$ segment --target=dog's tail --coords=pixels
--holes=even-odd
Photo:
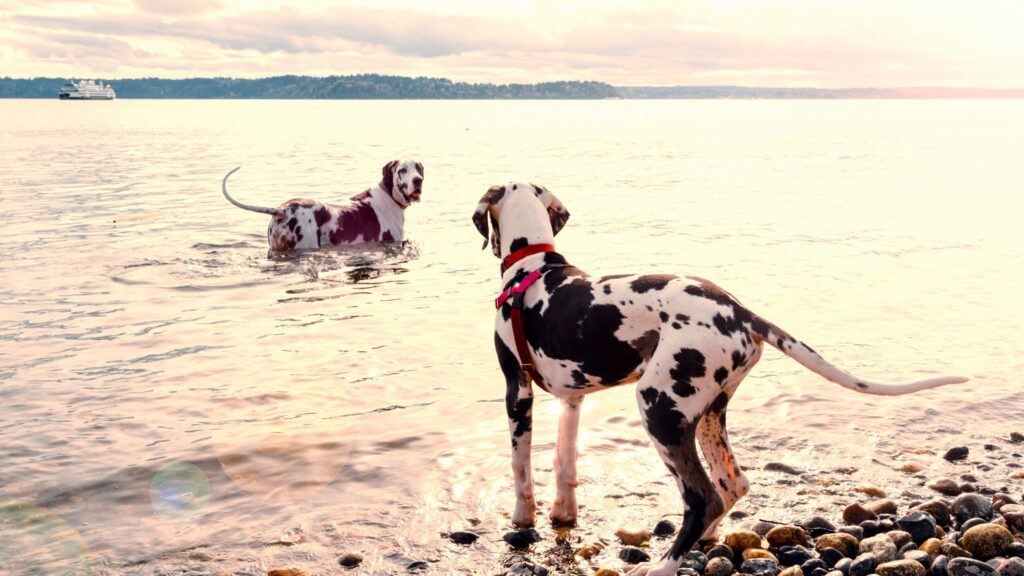
[[[270,208],[253,206],[244,204],[237,201],[230,196],[226,188],[226,182],[231,175],[240,169],[240,166],[228,172],[222,180],[222,190],[223,194],[228,201],[237,207],[250,211],[277,216],[282,214],[281,210],[277,208]]]
[[[888,384],[872,382],[856,377],[830,363],[808,346],[767,321],[753,315],[752,329],[756,335],[810,370],[829,380],[849,389],[865,394],[893,396],[907,394],[935,387],[966,382],[968,378],[947,376],[897,384]]]

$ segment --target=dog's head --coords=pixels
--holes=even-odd
[[[421,163],[411,160],[393,160],[385,165],[382,170],[382,179],[380,186],[384,191],[391,195],[394,200],[404,208],[409,206],[412,202],[419,202],[421,195],[424,176],[424,169]]]
[[[570,215],[568,211],[555,195],[544,187],[526,183],[510,183],[503,186],[492,186],[481,199],[472,217],[473,223],[484,238],[484,242],[482,248],[486,248],[489,239],[494,255],[502,259],[501,233],[505,232],[508,238],[523,237],[531,244],[549,243],[565,225]],[[493,230],[489,232],[489,222]]]

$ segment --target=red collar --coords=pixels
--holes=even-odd
[[[538,244],[536,245],[529,245],[523,248],[517,250],[511,254],[502,261],[501,270],[502,274],[513,265],[523,259],[534,254],[542,253],[555,252],[555,247],[551,244]]]

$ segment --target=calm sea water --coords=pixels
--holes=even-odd
[[[783,460],[822,478],[846,466],[842,483],[875,482],[897,493],[918,487],[928,474],[948,473],[941,459],[917,455],[930,470],[914,478],[897,472],[909,448],[937,450],[1005,437],[1024,417],[1021,292],[1024,239],[1021,180],[1024,101],[799,101],[405,102],[168,101],[69,102],[0,100],[0,194],[4,208],[0,251],[0,572],[22,574],[265,574],[268,568],[297,566],[316,574],[342,573],[336,556],[354,550],[367,556],[359,573],[392,574],[421,559],[436,573],[493,573],[512,558],[501,541],[513,501],[502,381],[492,349],[493,298],[498,288],[497,264],[469,220],[477,201],[490,185],[520,178],[547,185],[573,212],[557,246],[573,263],[594,274],[651,271],[707,276],[842,367],[869,379],[900,381],[941,374],[969,375],[972,383],[894,399],[861,396],[828,384],[772,349],[740,389],[729,413],[733,444],[753,479],[755,496],[738,506],[752,514],[828,508],[841,494],[801,492],[762,465]],[[396,157],[415,157],[427,166],[423,202],[407,210],[407,246],[267,258],[265,217],[235,209],[219,193],[220,178],[237,164],[231,192],[243,202],[270,206],[297,195],[338,202],[379,181],[381,165]],[[589,397],[581,431],[581,521],[576,533],[556,535],[543,526],[548,557],[559,554],[557,542],[607,534],[627,520],[648,524],[681,506],[639,424],[632,388]],[[541,507],[552,497],[551,455],[557,406],[541,393],[536,410],[535,461]],[[472,548],[458,548],[441,534],[470,528],[483,536]]]

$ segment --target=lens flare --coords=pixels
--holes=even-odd
[[[80,534],[69,526],[64,520],[39,508],[24,504],[0,502],[0,573],[5,574],[32,573],[32,574],[90,576],[98,575],[87,548]]]
[[[209,504],[211,497],[210,483],[203,471],[193,464],[186,462],[178,462],[162,468],[155,474],[150,483],[150,494],[154,509],[161,515],[173,518],[189,517],[200,512]]]

